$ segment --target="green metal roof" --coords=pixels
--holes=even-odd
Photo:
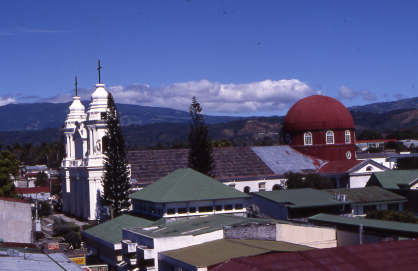
[[[220,199],[243,198],[250,197],[250,196],[231,187],[229,187],[214,179],[191,169],[178,169],[155,182],[129,196],[130,198],[140,200],[155,202],[173,202],[192,201],[205,200]]]
[[[363,188],[336,189],[318,190],[310,188],[294,189],[283,190],[267,191],[252,193],[259,196],[281,204],[288,205],[288,208],[294,208],[292,209],[341,205],[344,204],[353,204],[353,205],[365,203],[400,202],[405,202],[408,200],[403,197],[378,187],[367,187]],[[335,200],[335,193],[346,194],[347,198],[345,202]]]
[[[288,208],[305,208],[323,206],[340,205],[344,202],[336,201],[334,195],[310,188],[303,188],[301,189],[278,190],[272,191],[266,191],[254,193],[256,195],[270,200],[282,204],[289,204]]]
[[[114,244],[118,243],[122,241],[122,228],[144,227],[148,227],[152,225],[158,225],[163,223],[163,219],[156,221],[152,221],[129,215],[125,214],[118,217],[88,229],[83,232],[108,242]]]
[[[240,225],[250,223],[259,223],[263,224],[270,223],[281,223],[283,221],[264,219],[246,218],[237,216],[229,215],[210,215],[208,216],[190,219],[185,219],[177,221],[169,222],[156,228],[152,229],[141,229],[143,228],[129,229],[142,235],[148,236],[154,238],[178,236],[197,235],[203,234],[219,230],[229,226]],[[286,222],[282,223],[290,224],[291,223]]]
[[[319,214],[308,218],[308,222],[319,222],[327,224],[336,224],[354,226],[360,226],[361,223],[365,227],[372,229],[386,230],[402,232],[407,233],[418,233],[418,224],[414,223],[408,223],[378,220],[355,217],[347,217],[334,215],[324,214]]]
[[[257,255],[272,252],[287,252],[311,250],[314,248],[289,243],[276,241],[254,240],[224,239],[213,241],[197,245],[179,249],[163,252],[161,253],[163,254],[195,266],[208,266],[226,261],[232,258]]]
[[[397,194],[376,186],[369,186],[371,187],[355,188],[334,189],[320,190],[322,192],[326,192],[333,196],[337,193],[347,195],[346,201],[354,205],[358,204],[367,203],[374,203],[397,202],[407,202],[407,199]]]
[[[374,174],[378,181],[384,189],[400,189],[400,186],[408,186],[414,181],[418,178],[418,170],[394,170],[390,171],[380,172],[375,172]]]

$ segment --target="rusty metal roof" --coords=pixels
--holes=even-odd
[[[362,271],[389,270],[416,270],[418,265],[418,240],[405,240],[403,241],[396,241],[380,242],[358,245],[303,251],[284,253],[275,253],[246,257],[240,257],[229,260],[222,264],[217,266],[209,267],[208,270],[217,271],[238,271],[247,270],[251,271],[272,270],[283,270],[314,271],[337,270],[341,271],[356,270]]]

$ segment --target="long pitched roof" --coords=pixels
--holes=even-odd
[[[418,238],[418,224],[414,223],[409,223],[379,220],[354,217],[347,217],[335,215],[325,214],[319,214],[308,218],[308,222],[318,222],[322,225],[336,225],[353,226],[357,227],[363,225],[364,229],[377,230],[383,230],[391,232],[397,232],[406,234],[410,235],[411,234]]]
[[[345,203],[352,204],[390,202],[406,202],[408,199],[378,187],[366,187],[364,188],[334,189],[320,190],[309,188],[282,190],[257,192],[253,194],[277,203],[288,205],[289,208],[306,208],[324,206],[328,206],[341,205]],[[334,198],[337,193],[348,195],[345,202],[339,201]]]
[[[392,170],[394,171],[376,172],[374,173],[374,177],[375,176],[377,180],[384,189],[399,189],[402,187],[407,187],[417,181],[418,177],[418,170]]]
[[[148,227],[152,225],[158,225],[163,223],[163,220],[152,221],[129,215],[125,214],[118,217],[88,229],[82,232],[82,235],[87,234],[103,240],[109,243],[114,244],[118,243],[122,241],[122,228],[144,227]]]
[[[253,271],[272,270],[281,270],[285,271],[298,270],[362,270],[366,271],[383,270],[416,270],[418,263],[418,240],[406,240],[402,241],[398,241],[378,242],[365,244],[313,250],[283,253],[273,253],[248,257],[242,257],[229,260],[222,264],[209,269],[215,271],[236,271],[249,270]]]
[[[130,198],[140,200],[155,202],[176,202],[191,201],[206,200],[221,199],[244,198],[250,197],[250,196],[231,187],[225,185],[218,181],[191,169],[178,169],[157,181],[136,192],[129,196]]]
[[[162,252],[161,253],[172,258],[182,261],[195,266],[208,266],[223,262],[235,257],[259,255],[261,254],[273,252],[283,252],[300,251],[311,250],[314,248],[305,246],[284,242],[277,241],[255,240],[223,239],[179,249]]]
[[[390,170],[390,169],[370,159],[366,159],[368,160],[346,160],[334,161],[330,161],[323,165],[318,171],[318,173],[352,173],[357,171],[369,164],[380,169],[385,170]]]
[[[241,179],[250,178],[261,178],[272,177],[282,175],[288,171],[301,172],[308,170],[316,171],[325,161],[305,155],[295,150],[288,146],[270,146],[268,147],[247,147],[217,148],[213,149],[214,158],[216,166],[215,171],[215,179],[220,180]],[[187,159],[188,153],[188,149],[174,149],[170,150],[152,150],[128,152],[127,157],[127,161],[131,166],[132,179],[136,180],[136,184],[149,184],[180,168],[186,168],[188,163]]]

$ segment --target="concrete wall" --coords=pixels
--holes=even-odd
[[[276,241],[283,241],[291,243],[303,245],[316,248],[328,248],[337,246],[337,239],[336,230],[332,228],[317,227],[309,226],[296,225],[282,224],[276,224]]]
[[[0,199],[0,238],[3,238],[5,242],[31,243],[32,229],[32,223],[31,206],[29,203],[17,202],[5,200]]]
[[[254,240],[265,240],[276,241],[276,224],[263,224],[249,223],[251,224],[242,225],[224,229],[224,239],[233,239]]]

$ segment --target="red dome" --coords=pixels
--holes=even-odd
[[[333,129],[354,129],[354,123],[350,112],[342,103],[335,99],[327,96],[318,95],[314,95],[305,98],[299,101],[292,106],[286,115],[284,122],[284,129],[285,133],[300,131],[326,130]]]

